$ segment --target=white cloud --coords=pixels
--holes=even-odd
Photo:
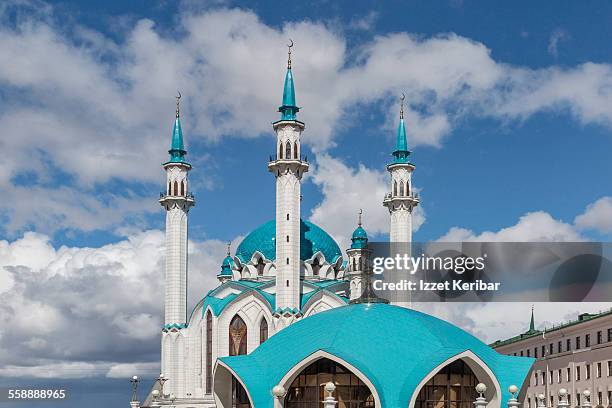
[[[478,234],[471,230],[458,227],[453,227],[443,236],[438,240],[451,242],[470,241],[495,242],[527,242],[550,241],[581,241],[585,239],[583,238],[573,225],[555,219],[549,214],[542,211],[528,213],[522,216],[516,224],[510,227],[503,228],[498,231],[486,231]]]
[[[313,170],[312,181],[322,190],[323,200],[311,211],[310,220],[324,227],[341,245],[343,250],[348,248],[351,235],[357,223],[357,216],[359,209],[364,209],[363,220],[364,227],[369,234],[376,235],[388,233],[389,229],[389,214],[387,209],[381,205],[384,195],[388,192],[389,176],[385,170],[371,169],[359,163],[356,168],[348,166],[340,159],[321,153],[317,158],[316,166]],[[421,207],[417,207],[413,216],[413,230],[417,231],[424,221],[425,217]]]
[[[11,328],[10,335],[0,337],[0,376],[59,378],[76,378],[101,375],[116,376],[124,372],[125,363],[134,363],[146,371],[158,363],[163,297],[164,234],[160,231],[152,230],[129,235],[125,240],[97,248],[61,247],[56,249],[50,245],[49,236],[31,232],[12,242],[0,241],[0,276],[10,276],[11,286],[0,292],[0,325]],[[190,241],[189,307],[193,307],[216,283],[216,276],[225,252],[225,243],[213,240],[200,242]]]
[[[584,213],[579,215],[575,218],[574,222],[579,228],[596,230],[604,234],[612,233],[612,197],[604,197],[589,205],[588,205]]]
[[[558,52],[559,42],[569,39],[569,34],[565,30],[561,29],[555,29],[551,34],[549,40],[548,48],[548,52],[554,57],[558,57]]]
[[[118,180],[128,183],[160,181],[159,161],[163,160],[173,114],[173,96],[178,88],[183,92],[183,120],[187,139],[203,138],[219,140],[221,136],[252,137],[270,133],[269,124],[280,101],[287,38],[295,39],[294,67],[301,118],[308,123],[308,136],[303,139],[319,152],[333,145],[335,130],[348,109],[365,104],[393,104],[401,90],[408,95],[407,115],[411,146],[426,144],[439,146],[465,116],[489,116],[506,120],[524,119],[539,111],[568,111],[581,122],[612,125],[612,68],[607,64],[586,63],[577,67],[533,69],[496,62],[485,45],[450,33],[426,38],[403,33],[390,33],[356,45],[348,55],[345,35],[323,22],[309,20],[287,23],[279,27],[268,26],[251,11],[224,8],[186,13],[177,16],[182,33],[166,32],[145,18],[124,32],[119,42],[88,27],[58,28],[53,22],[53,8],[42,8],[0,28],[0,81],[9,99],[0,103],[0,126],[8,137],[3,139],[3,148],[12,154],[0,157],[0,193],[9,194],[16,186],[15,176],[29,175],[36,181],[38,198],[14,215],[10,231],[32,225],[50,232],[57,228],[95,229],[117,224],[129,215],[122,192],[110,206],[105,197],[96,196],[96,187]],[[81,200],[69,200],[53,193],[59,183],[65,186],[67,196],[94,196],[77,217],[37,218]],[[395,124],[396,117],[390,114],[384,128]],[[7,204],[0,204],[0,209],[11,210]],[[68,177],[50,177],[59,172]],[[368,16],[371,25],[377,15]]]

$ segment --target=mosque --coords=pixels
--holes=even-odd
[[[143,405],[203,408],[321,407],[326,394],[341,408],[373,407],[408,408],[471,408],[477,395],[474,387],[480,382],[487,386],[483,394],[492,408],[504,407],[510,396],[506,391],[510,385],[522,386],[534,359],[502,355],[459,328],[439,319],[376,297],[371,288],[368,276],[368,237],[360,218],[345,256],[335,240],[319,226],[300,218],[301,179],[310,166],[301,153],[301,138],[306,126],[298,117],[290,48],[279,120],[271,124],[277,136],[276,153],[266,165],[276,182],[276,218],[266,222],[246,236],[232,255],[229,250],[218,271],[219,285],[205,295],[192,311],[187,311],[188,241],[188,213],[196,201],[189,188],[188,174],[192,168],[186,158],[178,102],[169,159],[163,166],[167,175],[167,189],[158,200],[166,211],[165,317],[161,342],[161,375]],[[420,203],[412,188],[413,165],[407,145],[402,97],[396,146],[387,169],[390,174],[390,192],[381,199],[390,216],[390,243],[411,243],[413,209]]]

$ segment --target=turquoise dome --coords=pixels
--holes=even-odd
[[[410,399],[421,381],[439,365],[455,356],[468,351],[474,354],[490,369],[500,386],[501,407],[506,407],[509,394],[506,390],[513,384],[521,387],[535,360],[531,358],[508,356],[500,354],[475,337],[450,323],[417,311],[385,304],[356,304],[332,309],[300,320],[274,335],[248,355],[233,357],[223,357],[219,359],[241,379],[253,401],[255,407],[274,407],[270,391],[292,368],[317,351],[324,351],[352,365],[372,382],[381,401],[382,407],[408,407]]]
[[[308,221],[301,220],[300,227],[300,260],[306,260],[311,259],[316,252],[321,251],[327,262],[332,263],[336,261],[341,255],[341,250],[333,238],[322,229],[316,225]],[[275,236],[276,234],[275,219],[260,226],[246,236],[236,250],[236,256],[243,262],[248,262],[257,250],[268,260],[275,260]]]
[[[351,240],[352,242],[351,248],[354,249],[359,249],[363,248],[367,245],[368,239],[366,231],[360,226],[358,226],[353,233]]]
[[[224,258],[224,259],[221,266],[221,271],[218,276],[232,276],[232,267],[234,263],[233,259],[229,255]]]

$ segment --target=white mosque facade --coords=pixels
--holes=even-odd
[[[457,408],[471,407],[476,381],[488,385],[487,398],[497,408],[507,399],[504,393],[510,383],[521,385],[532,363],[531,359],[500,355],[470,335],[445,322],[410,309],[387,304],[374,297],[362,283],[365,260],[368,256],[367,237],[360,218],[345,259],[339,246],[322,228],[301,218],[301,179],[310,166],[301,153],[301,139],[306,125],[298,119],[290,52],[279,119],[272,125],[277,137],[276,155],[266,166],[276,181],[276,216],[247,235],[232,254],[228,251],[218,274],[219,286],[209,292],[191,311],[187,310],[188,261],[187,257],[188,213],[196,201],[189,188],[188,176],[191,166],[186,160],[178,104],[169,159],[163,166],[167,174],[166,192],[159,199],[166,212],[165,317],[161,342],[161,376],[143,406],[174,405],[184,407],[322,407],[324,384],[333,381],[337,386],[337,407],[430,407],[432,397],[428,391],[444,372],[460,383],[453,385],[447,382],[447,392],[434,398],[445,398]],[[387,169],[390,173],[390,192],[380,200],[390,212],[390,242],[411,242],[412,211],[419,203],[418,196],[412,192],[412,174],[415,167],[409,160],[402,100],[396,146]]]

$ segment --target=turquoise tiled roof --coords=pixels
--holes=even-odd
[[[351,249],[359,249],[363,248],[367,246],[368,240],[367,234],[366,232],[360,224],[355,230],[352,235],[351,242],[352,240]]]
[[[480,358],[490,369],[501,385],[501,406],[506,407],[508,396],[507,389],[511,384],[521,387],[535,359],[501,355],[473,336],[449,323],[431,316],[412,310],[384,304],[356,304],[329,310],[301,320],[276,334],[248,355],[221,358],[244,382],[256,408],[273,407],[272,389],[291,368],[310,355],[320,350],[327,352],[347,362],[365,375],[372,382],[380,398],[382,407],[408,407],[411,396],[422,379],[444,361],[468,350]]]
[[[289,67],[287,70],[284,83],[282,104],[279,108],[279,112],[281,112],[281,120],[296,120],[296,115],[299,110],[296,104],[294,82],[291,68]]]
[[[170,155],[170,160],[164,164],[173,163],[181,163],[188,164],[185,159],[185,156],[187,153],[184,147],[182,128],[180,123],[180,119],[177,115],[173,128],[171,147],[168,152]]]
[[[228,254],[224,259],[221,266],[221,270],[218,276],[232,276],[232,268],[234,264],[234,262],[232,258]]]
[[[319,227],[311,222],[301,220],[300,227],[301,236],[300,249],[300,259],[303,260],[311,259],[316,252],[321,251],[327,262],[333,263],[342,255],[339,247],[332,237]],[[257,228],[245,237],[236,250],[236,256],[243,262],[248,262],[257,250],[268,260],[275,260],[275,238],[276,232],[275,219],[264,224]]]
[[[403,117],[402,117],[399,124],[397,134],[396,149],[392,154],[394,158],[393,163],[409,163],[409,156],[411,153],[408,149],[406,132],[405,125]]]

